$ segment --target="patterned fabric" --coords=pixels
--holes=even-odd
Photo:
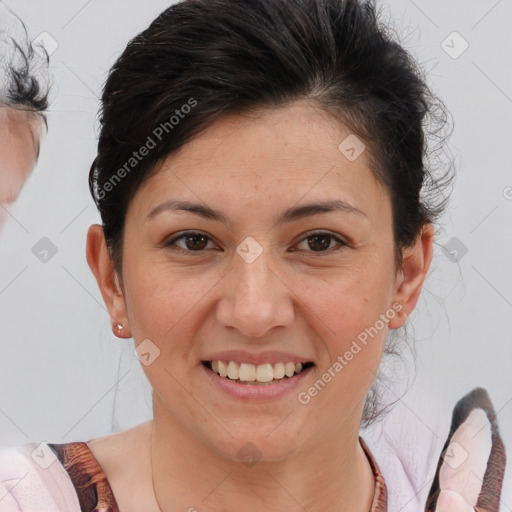
[[[119,512],[119,508],[113,494],[107,479],[100,466],[85,442],[73,442],[62,444],[47,444],[56,454],[59,460],[68,473],[75,488],[82,512]]]
[[[82,512],[119,512],[119,508],[107,479],[100,466],[85,442],[73,442],[62,444],[47,444],[55,453],[61,463],[68,473],[75,488]],[[363,440],[359,438],[362,447],[370,463],[375,479],[375,485],[374,498],[369,512],[387,512],[387,491],[385,482],[377,464]]]
[[[374,497],[370,511],[371,512],[387,512],[387,490],[384,478],[383,477],[376,462],[373,457],[369,449],[361,437],[358,439],[371,465],[375,481],[375,486]]]

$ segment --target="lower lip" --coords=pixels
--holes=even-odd
[[[202,364],[200,364],[208,379],[219,389],[225,393],[235,398],[250,401],[267,401],[276,399],[282,397],[300,385],[302,381],[306,378],[313,366],[302,371],[301,373],[290,378],[284,378],[275,383],[265,384],[242,384],[219,375],[207,368]]]

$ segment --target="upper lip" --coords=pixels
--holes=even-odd
[[[214,361],[218,360],[235,362],[239,364],[246,363],[257,365],[268,363],[273,364],[280,362],[287,363],[287,362],[302,363],[312,362],[312,360],[299,355],[285,352],[273,351],[260,352],[256,354],[238,350],[239,351],[226,351],[213,353],[206,356],[202,361]]]

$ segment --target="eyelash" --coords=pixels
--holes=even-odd
[[[316,235],[325,235],[336,241],[341,246],[337,248],[333,247],[326,250],[320,251],[311,251],[313,250],[306,251],[314,255],[331,254],[342,249],[344,247],[349,247],[349,244],[330,232],[322,231],[317,231],[313,232],[310,232],[302,239],[298,242],[300,243]],[[209,236],[201,232],[195,231],[187,231],[174,238],[167,243],[165,243],[165,247],[167,247],[184,254],[200,254],[207,249],[203,249],[195,251],[187,249],[177,246],[173,248],[172,246],[179,240],[195,236],[205,236],[209,241],[213,241]]]

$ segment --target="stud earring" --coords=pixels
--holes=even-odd
[[[121,338],[125,338],[130,336],[127,336],[127,333],[123,333],[124,329],[124,325],[122,324],[117,323],[112,325],[112,329],[115,336]]]

